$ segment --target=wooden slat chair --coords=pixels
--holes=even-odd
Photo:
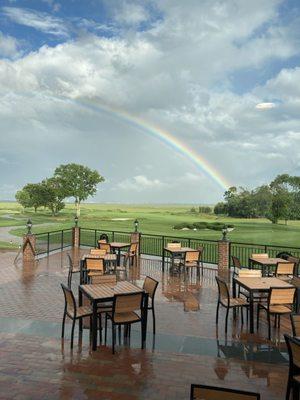
[[[109,243],[103,242],[100,241],[100,244],[98,240],[98,248],[102,250],[105,250],[107,254],[111,253],[111,245]]]
[[[241,265],[240,259],[239,258],[235,256],[231,256],[232,261],[234,269],[234,275],[238,275],[240,270],[244,270],[244,269],[248,270],[248,268]]]
[[[299,276],[299,272],[300,258],[293,256],[288,256],[286,259],[287,261],[295,263],[295,269],[294,274],[295,276]]]
[[[181,267],[180,266],[184,261],[184,254],[180,252],[176,253],[173,252],[172,256],[173,258],[173,265],[177,267]],[[182,246],[181,242],[174,240],[174,241],[167,243],[167,247],[171,250],[180,250]]]
[[[138,249],[138,243],[136,242],[132,243],[131,242],[129,249],[124,255],[124,264],[122,265],[127,265],[128,261],[129,263],[129,265],[137,265]]]
[[[284,334],[289,356],[289,370],[287,387],[286,396],[286,400],[290,399],[291,389],[293,392],[293,399],[299,399],[300,379],[300,343],[299,339],[293,338],[286,334]]]
[[[78,273],[80,273],[80,268],[75,268],[71,257],[70,254],[67,254],[68,261],[69,265],[68,273],[67,284],[69,288],[71,288],[72,282],[72,280],[73,274]]]
[[[153,324],[153,334],[156,334],[156,322],[155,317],[154,300],[157,287],[159,283],[159,282],[149,276],[146,276],[143,286],[144,291],[148,293],[149,297],[151,300],[148,305],[148,310],[152,310]]]
[[[91,284],[110,284],[115,285],[117,282],[117,276],[115,275],[110,274],[107,274],[103,275],[95,275],[91,276]]]
[[[262,276],[262,271],[260,270],[240,269],[238,275],[241,278],[249,277],[254,278],[261,278]],[[255,296],[254,294],[253,300],[256,302],[259,301],[259,302],[266,301],[268,297],[268,294],[261,293]],[[239,285],[239,287],[238,296],[242,295],[246,297],[247,301],[248,303],[250,298],[249,292],[246,291],[241,289]]]
[[[221,400],[219,399],[226,400],[260,400],[260,394],[258,393],[251,392],[239,390],[212,386],[191,384],[190,400]]]
[[[296,337],[300,338],[300,314],[292,313],[290,316],[292,327],[293,336]]]
[[[105,256],[107,253],[105,249],[90,249],[90,253],[91,255],[95,255],[101,257],[101,256]]]
[[[104,233],[100,235],[99,240],[100,242],[104,243],[108,243],[109,241],[108,235]]]
[[[200,275],[200,267],[201,269],[201,273],[203,276],[203,264],[201,258],[202,254],[200,250],[196,250],[194,251],[187,251],[184,258],[183,265],[183,266],[186,272],[190,268],[196,268],[197,272],[197,275]]]
[[[127,327],[134,323],[141,322],[141,331],[142,329],[142,318],[143,296],[142,292],[135,293],[117,294],[114,297],[113,303],[112,312],[107,312],[105,320],[105,344],[107,337],[107,320],[110,319],[112,323],[112,353],[115,354],[116,330],[116,326],[124,325]],[[142,349],[144,346],[143,339],[142,341]]]
[[[288,262],[284,263],[282,262],[278,262],[276,266],[275,275],[278,278],[284,281],[288,281],[294,276],[295,270],[295,263],[293,262]]]
[[[75,299],[72,290],[63,284],[61,284],[62,289],[64,294],[65,301],[65,305],[62,324],[62,332],[61,336],[64,340],[65,321],[67,316],[72,320],[71,341],[71,348],[73,348],[74,333],[75,325],[76,320],[79,320],[85,317],[90,317],[90,322],[91,324],[92,310],[90,306],[85,306],[77,307]]]
[[[277,287],[271,287],[269,293],[267,303],[257,303],[257,330],[259,327],[259,317],[261,309],[265,310],[267,314],[268,324],[268,339],[271,340],[271,315],[275,315],[275,321],[274,325],[280,327],[280,315],[292,314],[293,310],[296,288],[284,287],[279,288]]]
[[[241,321],[243,325],[243,308],[248,307],[249,305],[246,300],[247,299],[239,298],[234,298],[230,297],[229,290],[227,285],[225,281],[216,276],[216,279],[218,287],[218,296],[216,316],[216,323],[218,326],[219,308],[220,304],[224,307],[226,308],[225,329],[225,333],[227,333],[228,323],[228,318],[229,310],[232,309],[240,308],[241,310]]]
[[[104,260],[101,258],[89,258],[87,257],[85,261],[86,265],[87,274],[88,278],[89,278],[96,275],[103,275],[104,273]]]

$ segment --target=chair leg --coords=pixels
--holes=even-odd
[[[105,316],[105,346],[107,342],[107,320],[108,318],[106,313]]]
[[[290,400],[291,386],[291,378],[289,375],[288,380],[287,387],[286,396],[286,400]]]
[[[153,325],[153,333],[155,336],[156,332],[156,325],[155,314],[154,305],[152,305],[152,309]]]
[[[294,384],[293,387],[293,400],[299,400],[299,386]]]
[[[278,327],[277,326],[277,314],[275,314],[274,319],[274,328]]]
[[[74,334],[75,323],[75,319],[73,319],[72,323],[71,338],[71,349],[73,348]]]
[[[227,333],[228,323],[229,308],[228,306],[227,308],[225,322],[225,333]]]
[[[271,319],[270,314],[271,313],[267,312],[268,324],[268,339],[271,340]]]
[[[118,325],[118,333],[119,345],[121,345],[121,325]]]
[[[141,320],[141,349],[144,349],[143,332],[143,324]]]
[[[116,337],[115,332],[115,326],[113,322],[112,323],[112,353],[115,354],[115,341]]]
[[[278,315],[278,329],[280,329],[280,315]]]
[[[241,307],[241,320],[242,326],[244,323],[244,318],[243,307]]]
[[[218,302],[217,306],[216,315],[216,325],[218,325],[219,310],[220,303]]]
[[[64,312],[62,324],[62,331],[61,338],[64,338],[65,324],[66,316],[66,312]]]
[[[260,308],[258,304],[257,309],[257,331],[259,328],[259,320]]]
[[[101,344],[102,342],[102,314],[99,314],[99,338]]]

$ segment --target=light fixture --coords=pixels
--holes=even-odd
[[[227,241],[227,236],[226,238],[228,231],[228,229],[226,225],[224,225],[222,229],[222,233],[223,235],[222,239],[223,241]]]
[[[78,221],[79,219],[77,215],[75,215],[74,219],[75,225],[76,228],[78,225]]]
[[[27,234],[29,235],[31,234],[32,224],[33,226],[31,219],[28,219],[27,224],[26,222],[27,230]]]
[[[139,223],[137,219],[134,221],[135,232],[138,232],[138,229]]]

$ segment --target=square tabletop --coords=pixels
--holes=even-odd
[[[233,279],[236,283],[243,287],[247,290],[252,291],[266,291],[270,289],[272,287],[294,287],[293,285],[278,278],[270,277],[237,277]]]
[[[251,257],[248,259],[252,262],[259,263],[257,264],[269,266],[271,265],[275,265],[280,262],[281,263],[286,263],[290,262],[286,260],[281,258],[275,257],[264,257],[254,256],[256,257]]]
[[[117,242],[113,242],[109,243],[112,248],[121,248],[128,247],[132,244],[131,243]]]
[[[80,290],[92,301],[105,301],[113,299],[115,294],[120,294],[133,293],[144,292],[143,289],[127,281],[121,281],[114,284],[85,284],[79,286]]]
[[[83,261],[85,261],[86,258],[97,259],[103,259],[107,261],[113,261],[117,259],[117,258],[116,254],[112,254],[108,253],[104,255],[90,254],[84,254],[81,259]]]
[[[175,248],[165,247],[164,250],[169,252],[172,253],[184,253],[190,251],[198,251],[192,248],[186,247],[181,247]]]

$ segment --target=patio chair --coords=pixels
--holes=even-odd
[[[262,303],[257,303],[257,331],[259,327],[259,320],[260,310],[262,309],[267,312],[268,326],[268,339],[271,340],[271,315],[275,315],[275,324],[273,325],[280,327],[280,315],[292,314],[293,310],[296,288],[294,287],[280,287],[282,288],[275,287],[271,287],[269,293],[268,300],[266,304]]]
[[[100,241],[100,244],[98,240],[98,249],[105,250],[107,254],[111,253],[111,245],[109,243],[103,242]]]
[[[138,243],[136,242],[132,243],[131,242],[129,249],[124,255],[124,261],[123,265],[127,265],[128,260],[129,261],[129,265],[135,265],[137,264],[138,250]]]
[[[290,317],[291,321],[292,329],[293,336],[296,337],[300,338],[300,314],[292,313],[291,313]]]
[[[115,294],[113,301],[112,312],[107,312],[105,319],[105,344],[107,337],[107,320],[110,319],[112,323],[112,353],[115,354],[116,330],[116,326],[121,326],[123,325],[127,327],[132,324],[140,322],[141,324],[141,330],[142,330],[142,318],[143,296],[142,292],[135,293]],[[142,341],[142,349],[144,346],[143,340]],[[142,332],[141,333],[142,339],[143,339]]]
[[[103,275],[104,273],[104,260],[101,258],[88,258],[88,256],[85,260],[87,273],[88,278],[90,278],[92,276],[99,275]]]
[[[240,269],[242,270],[239,270],[238,277],[242,278],[244,277],[261,278],[262,276],[262,271],[260,270]],[[268,294],[260,293],[255,295],[254,294],[253,301],[255,302],[260,301],[258,302],[266,301],[268,297]],[[242,290],[240,286],[239,287],[238,296],[242,295],[246,297],[247,301],[248,302],[249,302],[250,296],[248,291]]]
[[[248,270],[248,268],[241,265],[240,259],[239,258],[235,256],[231,256],[232,261],[234,269],[233,273],[235,274],[233,275],[238,275],[238,274],[240,270],[244,270],[244,269]]]
[[[216,315],[216,324],[218,325],[219,310],[220,304],[224,307],[226,308],[225,329],[225,333],[227,333],[228,323],[228,318],[229,310],[232,309],[236,309],[240,308],[241,310],[241,319],[242,325],[244,321],[243,318],[243,308],[248,307],[249,305],[245,299],[239,297],[235,298],[230,297],[229,290],[227,285],[225,281],[216,276],[215,278],[217,282],[218,288],[218,297]]]
[[[159,282],[149,276],[146,276],[143,286],[144,291],[148,293],[150,301],[149,302],[148,306],[148,310],[152,310],[153,324],[153,334],[157,333],[156,332],[156,322],[155,317],[154,300],[157,287],[159,283]]]
[[[288,255],[286,259],[287,261],[295,263],[295,269],[294,274],[295,276],[299,276],[299,270],[300,258],[293,256]]]
[[[286,396],[286,400],[290,399],[291,389],[293,392],[293,399],[299,399],[300,377],[300,342],[299,340],[288,335],[284,334],[289,356],[289,370],[287,387]]]
[[[226,400],[260,400],[260,394],[258,393],[251,392],[233,389],[210,386],[198,384],[191,384],[190,400],[221,400],[219,399]]]
[[[69,266],[68,273],[67,284],[69,288],[71,288],[72,282],[72,280],[73,274],[78,273],[80,273],[80,268],[74,268],[74,265],[71,257],[69,253],[67,254]]]
[[[92,275],[91,278],[91,284],[114,284],[114,286],[117,282],[117,276],[115,275],[110,274],[107,274],[103,275]]]
[[[73,294],[72,290],[63,284],[61,285],[64,295],[65,300],[65,304],[62,325],[62,331],[61,338],[64,339],[65,321],[67,316],[72,320],[71,341],[71,348],[73,348],[74,334],[75,324],[76,320],[79,320],[85,317],[90,317],[90,322],[91,324],[92,310],[90,306],[82,306],[78,307],[76,304],[75,298]]]
[[[201,257],[202,259],[202,253],[200,250],[197,250],[193,251],[187,251],[184,256],[183,266],[186,272],[189,268],[196,268],[197,272],[197,275],[200,275],[200,267],[201,269],[201,273],[203,276],[203,263]]]
[[[288,281],[294,276],[295,268],[295,263],[293,262],[288,262],[284,263],[282,262],[278,262],[276,266],[275,274],[275,278],[276,277],[284,281]]]
[[[99,240],[100,241],[103,243],[108,243],[109,241],[108,235],[104,233],[100,235]]]

